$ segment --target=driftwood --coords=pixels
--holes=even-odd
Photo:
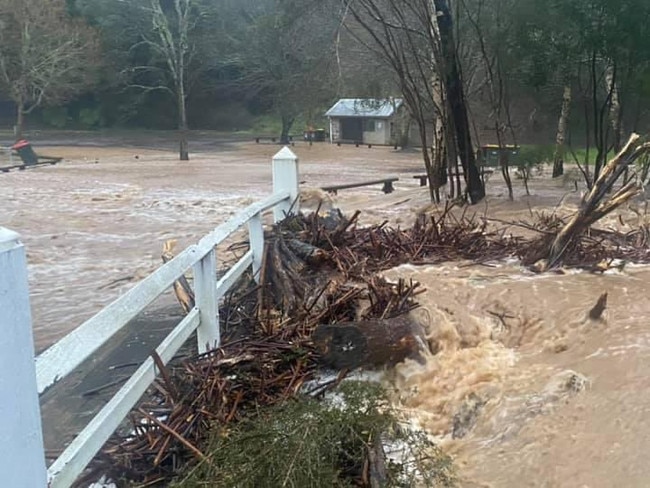
[[[592,320],[599,320],[607,307],[607,303],[608,293],[604,292],[598,299],[596,303],[593,308],[589,310],[588,317]]]
[[[367,450],[367,480],[366,485],[368,485],[372,488],[383,488],[388,486],[388,477],[386,465],[386,458],[381,439],[379,435],[375,435],[369,444]]]
[[[173,287],[176,297],[186,314],[195,307],[195,298],[194,293],[185,276],[181,276],[176,282],[175,280]],[[167,240],[163,246],[163,252],[161,256],[163,263],[166,263],[174,258],[174,248],[176,244],[176,240]]]
[[[315,346],[320,354],[320,360],[328,366],[337,369],[351,369],[361,367],[376,367],[384,365],[394,365],[407,358],[417,358],[426,346],[422,327],[403,315],[392,319],[363,321],[346,323],[341,325],[321,325],[315,329],[312,338]]]
[[[635,161],[650,151],[650,143],[639,144],[640,135],[634,133],[620,152],[610,160],[602,170],[589,193],[584,196],[578,211],[556,236],[550,247],[547,260],[539,267],[542,271],[560,266],[563,256],[573,240],[597,221],[637,195],[641,190],[640,184],[633,180],[625,184],[611,196],[609,194],[617,181]]]
[[[288,218],[265,236],[265,251],[259,285],[246,275],[219,305],[224,340],[220,349],[168,367],[170,372],[156,383],[154,397],[147,397],[133,415],[133,432],[124,437],[115,434],[94,464],[98,472],[150,486],[156,482],[165,485],[176,476],[178,467],[201,458],[213,427],[220,426],[225,434],[230,424],[257,414],[265,407],[282,403],[302,390],[323,363],[342,370],[339,379],[351,368],[389,365],[410,357],[417,359],[426,346],[423,332],[406,315],[417,306],[418,284],[404,280],[391,284],[377,273],[407,262],[417,264],[432,264],[461,260],[485,263],[519,255],[532,247],[547,253],[551,240],[565,224],[557,217],[527,227],[542,234],[546,240],[511,237],[504,230],[491,230],[485,220],[454,214],[448,206],[443,214],[424,218],[408,229],[392,228],[385,223],[359,229],[356,224],[358,213],[347,219],[340,213],[297,215]],[[571,246],[563,257],[565,264],[584,267],[615,260],[650,262],[650,230],[643,229],[624,234],[607,231],[577,235],[577,245]],[[374,438],[368,445],[366,465],[355,486],[383,486],[385,458]],[[455,437],[470,430],[483,404],[481,398],[471,399],[455,418]],[[191,290],[185,279],[174,284],[178,299],[188,307],[193,304]],[[603,296],[589,314],[590,318],[601,317],[607,303]],[[172,258],[172,242],[166,244],[163,260]],[[321,392],[339,382],[319,388]]]

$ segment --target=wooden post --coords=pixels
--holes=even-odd
[[[252,267],[254,279],[259,284],[260,282],[261,272],[264,250],[264,236],[261,215],[258,213],[250,219],[248,224],[249,234],[250,249],[253,253],[253,258]]]
[[[276,223],[282,220],[291,213],[296,214],[299,209],[298,203],[299,189],[298,157],[286,146],[272,158],[273,184],[274,193],[287,190],[290,194],[290,199],[279,203],[273,208],[274,220]]]
[[[216,265],[216,253],[214,248],[193,266],[194,273],[195,303],[200,315],[200,324],[197,331],[198,350],[200,354],[219,347],[220,343],[220,330],[219,325],[217,288]]]
[[[31,317],[27,276],[27,266],[24,248],[16,233],[4,228],[0,227],[0,324],[2,336],[0,343],[0,413],[0,475],[3,486],[12,487],[40,488],[47,486],[47,476],[44,453],[39,402],[36,383]]]

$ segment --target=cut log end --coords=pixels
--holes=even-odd
[[[356,322],[352,322],[339,325],[319,325],[312,336],[312,340],[320,355],[321,362],[326,365],[335,369],[369,367],[392,366],[408,358],[419,360],[423,351],[427,347],[422,328],[407,316],[401,316],[392,319]]]

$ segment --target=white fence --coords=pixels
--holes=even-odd
[[[262,213],[273,208],[274,222],[278,221],[291,211],[297,211],[298,185],[298,159],[286,146],[273,157],[273,194],[269,198],[252,205],[165,264],[126,293],[44,352],[34,360],[25,252],[17,234],[0,227],[0,321],[3,337],[0,341],[0,478],[2,486],[28,488],[69,487],[101,448],[154,380],[158,372],[152,357],[147,359],[46,471],[38,395],[71,372],[164,292],[189,269],[193,268],[196,305],[155,350],[163,362],[167,363],[190,336],[196,330],[199,352],[220,346],[218,301],[250,265],[257,278],[261,267],[264,243]],[[221,279],[217,280],[215,247],[247,223],[250,245],[249,250]]]

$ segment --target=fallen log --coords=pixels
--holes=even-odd
[[[386,365],[394,365],[408,358],[418,359],[427,347],[424,332],[421,326],[407,316],[403,315],[390,319],[383,319],[352,322],[336,325],[323,324],[317,327],[312,336],[313,343],[320,355],[320,361],[329,367],[336,369],[354,369],[360,367],[378,367]]]

